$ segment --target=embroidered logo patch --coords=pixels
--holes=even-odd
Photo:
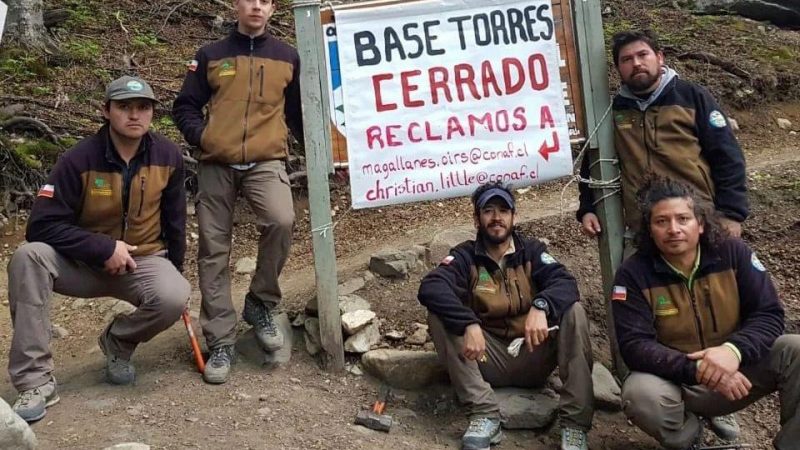
[[[767,271],[765,267],[758,258],[755,253],[752,253],[751,258],[751,263],[754,268],[759,271],[763,272]]]
[[[95,196],[112,196],[112,191],[111,186],[107,183],[105,179],[101,178],[95,178],[93,186],[90,190],[90,195]]]
[[[655,316],[671,316],[679,314],[679,310],[675,306],[673,302],[670,299],[663,295],[658,295],[656,302]]]
[[[236,74],[236,70],[234,65],[230,62],[228,61],[224,61],[220,67],[220,71],[219,76],[222,77],[233,76]]]
[[[129,81],[126,85],[129,90],[137,92],[142,90],[143,89],[143,85],[139,81],[131,80],[133,81]]]
[[[727,126],[727,122],[723,114],[719,110],[715,110],[710,113],[709,117],[709,121],[710,125],[716,128],[723,128]]]
[[[478,274],[478,282],[475,288],[476,292],[480,292],[497,293],[497,287],[494,282],[491,276],[485,268],[481,267]]]
[[[197,69],[199,64],[197,60],[192,60],[187,63],[187,69],[192,72],[195,72]]]
[[[557,263],[556,259],[548,253],[547,252],[543,252],[540,258],[542,263],[545,264],[552,264]]]
[[[50,184],[44,184],[40,189],[37,194],[37,197],[41,197],[52,198],[54,197],[54,185]]]
[[[626,301],[627,295],[627,290],[625,286],[614,286],[612,292],[611,299],[614,301]]]
[[[618,129],[629,129],[633,127],[632,121],[624,114],[617,114],[614,119],[616,125]]]

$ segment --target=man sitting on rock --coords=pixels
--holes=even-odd
[[[587,450],[587,434],[593,418],[592,356],[587,315],[579,302],[579,293],[574,277],[548,253],[542,242],[520,236],[514,229],[515,202],[512,190],[498,183],[481,185],[472,195],[477,240],[463,242],[451,250],[438,266],[423,279],[418,296],[420,302],[428,308],[430,331],[439,357],[447,367],[451,382],[459,399],[465,406],[470,423],[462,439],[462,449],[487,449],[501,440],[500,409],[492,388],[507,386],[524,387],[541,387],[557,365],[563,385],[560,402],[561,450]],[[508,347],[517,337],[525,340],[518,357],[509,354]]]
[[[667,179],[653,179],[639,192],[639,207],[643,214],[638,240],[638,252],[623,263],[617,273],[611,299],[620,352],[631,372],[622,388],[624,412],[636,425],[670,449],[692,448],[702,442],[704,426],[701,417],[714,417],[732,413],[775,391],[780,393],[780,431],[774,441],[775,449],[798,449],[800,438],[800,335],[784,335],[784,310],[767,270],[752,250],[742,240],[729,238],[711,209],[692,189],[681,183]]]
[[[49,343],[51,332],[49,305],[52,292],[83,298],[110,296],[126,301],[138,307],[132,314],[117,316],[99,336],[99,345],[105,355],[108,381],[115,384],[131,384],[136,373],[130,359],[138,344],[149,340],[173,324],[181,315],[190,293],[190,286],[180,273],[184,261],[186,205],[182,154],[177,146],[162,136],[149,131],[156,100],[150,86],[141,79],[125,76],[110,83],[107,89],[103,111],[106,123],[98,133],[83,140],[61,157],[38,192],[27,227],[27,243],[17,249],[8,265],[9,304],[14,331],[9,354],[9,371],[12,383],[20,393],[13,410],[28,422],[40,420],[46,413],[46,408],[59,401]]]

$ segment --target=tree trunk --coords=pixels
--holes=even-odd
[[[9,7],[6,25],[6,33],[9,40],[28,48],[44,50],[48,47],[51,42],[47,34],[43,19],[43,0],[6,0]]]

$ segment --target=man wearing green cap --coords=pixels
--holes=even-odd
[[[27,227],[26,243],[16,250],[8,265],[8,297],[14,332],[9,353],[9,372],[12,383],[20,394],[12,409],[27,422],[39,421],[46,413],[46,408],[59,401],[49,343],[51,333],[49,302],[52,292],[80,298],[115,297],[136,306],[134,313],[115,317],[99,336],[99,345],[106,357],[106,376],[112,384],[131,384],[136,374],[130,358],[138,344],[149,340],[178,320],[189,296],[190,286],[181,273],[184,260],[186,205],[182,154],[177,146],[164,137],[149,130],[156,100],[151,87],[139,78],[124,76],[110,83],[106,91],[103,113],[106,122],[96,134],[85,139],[63,154],[38,192]]]
[[[529,388],[543,385],[557,365],[562,385],[559,409],[561,432],[561,450],[588,450],[587,433],[591,426],[593,415],[592,355],[587,315],[579,301],[579,294],[575,278],[547,252],[545,244],[538,240],[525,237],[515,231],[515,203],[512,191],[501,184],[489,183],[479,187],[472,195],[477,238],[457,245],[421,283],[417,299],[427,308],[430,331],[440,360],[447,366],[450,379],[459,400],[464,404],[470,423],[462,438],[462,450],[485,450],[502,439],[499,405],[492,388],[508,386]]]

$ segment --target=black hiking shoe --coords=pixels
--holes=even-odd
[[[213,384],[221,384],[227,381],[231,366],[235,360],[235,350],[233,345],[222,345],[212,349],[204,370],[203,377],[206,382]]]
[[[242,317],[244,321],[253,326],[259,345],[267,352],[274,352],[282,348],[284,344],[284,337],[282,333],[275,323],[271,309],[267,307],[264,303],[253,297],[249,292],[245,298],[245,302]]]

